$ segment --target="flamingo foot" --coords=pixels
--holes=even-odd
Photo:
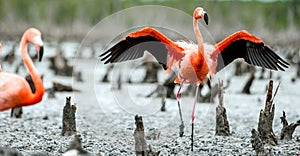
[[[191,140],[191,151],[193,151],[193,143],[194,129],[194,123],[192,123],[192,127]]]

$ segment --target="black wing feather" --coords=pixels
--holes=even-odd
[[[262,53],[261,49],[254,49],[253,47],[253,51],[255,51],[256,57],[259,58],[258,61],[260,65],[261,63],[263,67],[270,69],[274,68],[268,64],[268,62],[262,54]]]
[[[149,36],[131,37],[128,36],[123,40],[119,42],[115,45],[100,55],[101,59],[101,61],[105,61],[105,64],[109,63],[122,62],[128,60],[133,60],[139,58],[143,56],[145,51],[146,51],[150,52],[163,67],[165,70],[167,67],[167,63],[168,49],[167,49],[165,44],[161,42],[153,36]]]
[[[273,57],[273,56],[269,54],[270,52],[268,51],[273,51],[269,48],[267,47],[263,49],[269,52],[262,53],[266,56],[266,58],[270,60],[269,62],[274,66],[276,66],[273,68],[279,68],[281,67],[277,64],[273,62],[276,62],[277,60],[277,59]],[[288,68],[288,66],[284,67],[287,68]]]
[[[216,70],[217,72],[221,70],[226,66],[236,59],[241,58],[243,58],[247,63],[265,68],[271,69],[274,70],[280,70],[284,71],[285,69],[283,68],[288,68],[289,64],[276,54],[276,53],[263,43],[257,43],[250,41],[242,39],[233,42],[221,51],[218,55],[218,59],[217,66]]]
[[[276,60],[276,59],[273,58],[268,56],[268,53],[270,52],[264,52],[264,50],[265,50],[269,51],[266,49],[270,49],[268,48],[262,48],[264,49],[260,49],[260,51],[259,51],[261,55],[261,56],[265,61],[268,65],[269,70],[270,69],[274,69],[276,68],[280,70],[284,70],[276,63],[275,64]]]

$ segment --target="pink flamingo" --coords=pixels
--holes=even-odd
[[[41,61],[43,54],[43,42],[41,38],[41,33],[38,29],[34,28],[28,28],[24,33],[21,40],[20,47],[23,61],[32,78],[36,91],[33,93],[27,81],[22,77],[18,75],[11,73],[1,72],[0,75],[0,111],[18,107],[26,106],[35,104],[41,101],[45,91],[42,80],[37,71],[29,55],[27,50],[27,46],[28,42],[35,44],[37,52],[39,56],[39,61]]]
[[[272,50],[268,46],[263,43],[262,39],[252,35],[248,32],[244,30],[239,31],[229,36],[215,45],[204,44],[203,39],[198,26],[198,19],[204,19],[205,23],[208,24],[208,15],[201,7],[197,7],[194,11],[193,16],[193,25],[198,45],[188,42],[180,41],[174,42],[161,33],[154,29],[149,27],[144,28],[135,32],[129,33],[126,38],[120,41],[100,55],[101,61],[105,61],[105,63],[113,63],[136,59],[142,57],[146,50],[152,54],[156,59],[167,71],[170,70],[173,65],[176,64],[179,71],[175,83],[180,83],[180,86],[176,96],[178,102],[179,112],[180,110],[179,95],[183,83],[197,83],[196,90],[192,112],[192,145],[193,143],[193,132],[195,113],[195,108],[197,101],[198,88],[201,82],[207,77],[212,76],[236,59],[243,58],[247,63],[258,66],[274,70],[280,70],[284,71],[284,68],[288,68],[288,63],[281,58]],[[182,123],[181,127],[183,127],[181,112],[180,115]],[[193,145],[191,149],[193,150]]]

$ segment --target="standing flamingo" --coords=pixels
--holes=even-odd
[[[176,63],[179,72],[175,83],[180,83],[180,86],[176,96],[178,102],[179,110],[180,112],[179,94],[183,83],[197,83],[196,90],[192,112],[192,146],[191,150],[193,150],[193,131],[195,115],[195,108],[197,101],[198,88],[201,82],[207,77],[212,76],[236,59],[243,58],[247,63],[258,66],[274,70],[280,70],[284,71],[284,68],[288,68],[288,63],[281,58],[272,50],[268,46],[263,43],[262,39],[254,36],[244,30],[239,31],[229,36],[215,45],[204,44],[203,39],[198,26],[198,19],[204,19],[205,23],[208,24],[208,15],[201,7],[197,7],[193,14],[193,25],[198,45],[190,42],[179,41],[175,42],[172,41],[164,35],[153,28],[147,27],[135,32],[129,33],[127,37],[110,48],[100,55],[102,61],[106,61],[103,63],[113,63],[136,59],[142,57],[145,51],[150,52],[163,67],[167,72]],[[181,122],[182,120],[181,113],[180,111]]]
[[[27,81],[22,77],[18,75],[10,73],[1,72],[0,75],[0,111],[9,109],[14,108],[35,104],[41,101],[45,91],[42,80],[37,71],[29,55],[27,50],[27,46],[28,42],[35,44],[37,52],[39,56],[39,61],[41,61],[43,54],[43,42],[41,38],[41,33],[38,29],[34,28],[30,28],[25,31],[22,37],[20,44],[20,48],[22,56],[23,61],[32,78],[35,87],[35,91],[33,92],[30,87]]]

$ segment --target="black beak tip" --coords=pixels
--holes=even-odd
[[[208,14],[206,12],[204,15],[204,20],[207,25],[208,25]]]
[[[44,49],[42,45],[40,48],[40,52],[39,50],[38,55],[39,62],[41,62],[41,61],[43,57]]]

